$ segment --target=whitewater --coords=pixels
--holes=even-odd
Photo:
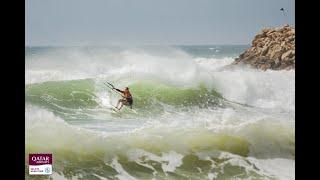
[[[242,52],[249,46],[243,45],[207,45],[203,46],[152,46],[130,47],[26,47],[25,75],[26,167],[26,179],[49,179],[49,177],[36,177],[27,175],[28,153],[53,153],[53,179],[160,179],[279,179],[284,180],[295,179],[295,70],[275,71],[271,70],[263,71],[240,66],[234,67],[227,66]],[[129,87],[134,99],[133,110],[125,106],[121,112],[116,112],[111,109],[121,97],[105,86],[105,82],[109,82],[121,89]]]

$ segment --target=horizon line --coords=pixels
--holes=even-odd
[[[220,44],[114,44],[96,45],[25,45],[25,48],[32,47],[103,47],[114,46],[118,47],[125,46],[233,46],[247,46],[252,44],[234,44],[222,43]]]

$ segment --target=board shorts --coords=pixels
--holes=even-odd
[[[131,98],[126,98],[126,101],[129,103],[130,107],[133,103],[133,99]]]
[[[124,98],[123,101],[124,101],[124,105],[128,105],[132,106],[133,102],[133,99],[131,98]]]

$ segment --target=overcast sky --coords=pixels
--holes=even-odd
[[[98,45],[104,45],[157,44],[250,44],[254,35],[262,28],[279,26],[287,23],[294,26],[294,0],[26,0],[26,46],[44,46],[48,45],[59,46]],[[286,13],[280,12],[280,8],[284,8]]]

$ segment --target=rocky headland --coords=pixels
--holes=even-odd
[[[265,70],[269,69],[278,70],[286,69],[287,70],[291,69],[295,69],[295,29],[286,24],[285,26],[278,28],[270,28],[262,29],[262,31],[254,37],[251,47],[244,52],[237,58],[235,60],[231,65],[236,65],[243,64],[248,65],[254,68]]]

